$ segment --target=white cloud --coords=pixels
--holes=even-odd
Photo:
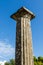
[[[0,65],[4,65],[6,61],[0,61]]]
[[[10,59],[13,57],[14,57],[15,51],[14,46],[13,48],[11,44],[6,44],[8,43],[2,42],[0,40],[0,60],[3,59],[3,60]]]

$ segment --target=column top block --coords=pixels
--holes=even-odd
[[[31,11],[24,7],[20,7],[22,8],[18,9],[18,11],[11,15],[11,19],[12,18],[16,20],[19,18],[24,16],[25,15],[31,15],[31,19],[33,19],[35,16]]]

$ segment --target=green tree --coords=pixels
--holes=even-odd
[[[37,62],[38,60],[34,55],[34,62]]]
[[[43,63],[43,57],[39,56],[41,57],[38,57],[38,61]]]
[[[9,62],[5,62],[5,64],[3,65],[10,65],[10,63]]]
[[[12,59],[8,62],[4,62],[6,63],[3,65],[15,65],[15,63],[14,59]]]
[[[34,65],[37,65],[37,62],[34,62]]]
[[[14,59],[11,59],[10,62],[11,65],[15,65],[15,63]]]

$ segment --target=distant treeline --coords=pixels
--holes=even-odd
[[[37,59],[34,55],[34,65],[43,65],[43,57],[39,56]],[[12,58],[9,62],[5,62],[5,65],[15,65],[15,60],[13,59]]]
[[[9,62],[5,62],[5,64],[3,65],[15,65],[15,60],[14,59],[10,59],[10,61]]]
[[[34,65],[43,65],[43,57],[39,56],[37,59],[34,55]]]

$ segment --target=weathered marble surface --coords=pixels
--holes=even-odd
[[[34,19],[34,14],[25,8],[23,6],[20,10],[19,8],[19,12],[18,10],[14,15],[13,13],[12,18],[16,20],[17,21],[16,24],[16,46],[15,59],[15,63],[16,61],[15,65],[34,65],[33,59],[33,55],[32,44],[32,40],[31,27],[31,22],[30,21],[33,17]]]

